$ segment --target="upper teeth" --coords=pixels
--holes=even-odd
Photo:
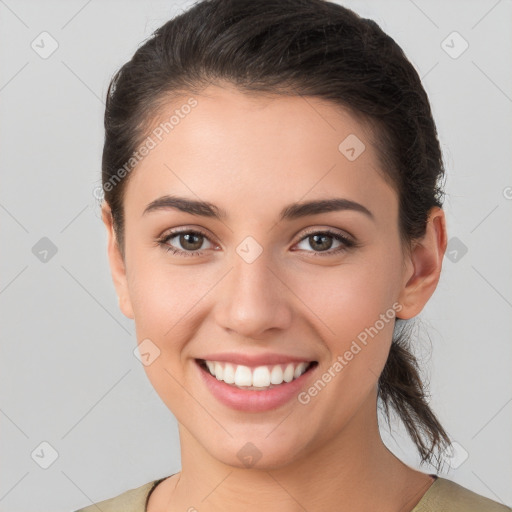
[[[253,369],[246,366],[214,361],[205,361],[212,375],[218,379],[230,384],[241,386],[267,387],[272,384],[278,385],[284,382],[290,382],[303,374],[309,365],[309,362],[294,363],[290,363],[283,365],[284,371],[281,365],[267,366],[260,366]]]

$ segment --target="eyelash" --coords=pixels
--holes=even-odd
[[[305,251],[308,252],[312,252],[314,256],[331,256],[358,246],[356,242],[347,237],[329,229],[323,230],[313,230],[306,232],[302,238],[297,243],[301,242],[313,235],[327,235],[344,244],[334,250],[322,251]],[[183,251],[172,246],[167,243],[170,240],[180,234],[192,234],[202,236],[211,242],[210,238],[203,232],[199,230],[185,229],[180,230],[174,230],[163,237],[157,240],[157,244],[161,246],[166,252],[171,252],[178,255],[186,257],[200,255],[204,251]]]

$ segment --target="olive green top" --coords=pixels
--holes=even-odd
[[[436,475],[431,476],[437,477],[411,512],[512,512],[512,508],[482,496],[454,482]],[[159,479],[149,482],[139,487],[127,491],[115,497],[90,505],[75,512],[112,512],[146,512],[146,505],[153,490],[159,483],[169,477]]]

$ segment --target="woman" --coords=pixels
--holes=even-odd
[[[437,461],[438,469],[451,440],[428,405],[407,334],[407,321],[420,313],[438,284],[447,237],[440,184],[445,170],[428,99],[415,70],[395,42],[375,24],[338,5],[321,0],[204,0],[158,29],[113,78],[107,98],[103,160],[103,218],[108,234],[108,256],[121,310],[135,322],[141,360],[154,389],[178,420],[183,470],[81,510],[111,511],[252,510],[502,511],[511,509],[439,476],[418,471],[401,462],[382,442],[377,419],[377,404],[396,410],[417,446],[423,463]]]

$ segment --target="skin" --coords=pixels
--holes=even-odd
[[[290,511],[348,510],[411,511],[432,483],[433,478],[404,464],[388,450],[380,437],[377,420],[377,381],[386,361],[392,340],[393,322],[389,322],[306,406],[294,400],[274,410],[261,413],[238,412],[216,401],[200,379],[194,359],[208,353],[226,351],[255,353],[278,352],[318,361],[318,378],[349,348],[353,340],[397,302],[401,307],[398,317],[406,319],[419,314],[437,286],[446,245],[445,215],[440,208],[431,209],[425,236],[408,251],[401,245],[398,226],[398,197],[392,186],[383,178],[370,135],[356,118],[330,103],[313,97],[247,95],[229,85],[211,86],[195,97],[199,104],[133,170],[125,191],[125,259],[118,248],[108,205],[103,204],[103,218],[108,234],[108,256],[121,310],[128,317],[134,319],[138,342],[148,338],[160,349],[160,356],[144,368],[155,390],[179,422],[182,470],[156,487],[148,506],[149,511],[205,510]],[[277,221],[280,210],[291,203],[336,197],[346,198],[364,205],[374,216],[348,210],[323,213],[289,221]],[[222,221],[169,209],[142,215],[148,203],[166,194],[208,201],[226,210],[228,218]],[[155,243],[161,236],[178,227],[204,230],[208,236],[194,241],[203,254],[192,256],[174,255]],[[327,228],[353,237],[359,245],[334,254],[341,243],[334,239],[327,255],[304,234],[307,228],[319,232]],[[349,161],[337,147],[350,134],[356,134],[367,148],[355,161]],[[248,264],[235,250],[248,235],[263,248],[260,257]],[[261,452],[261,459],[247,469],[236,453],[249,441]],[[180,250],[193,252],[179,236],[167,242]],[[167,105],[170,113],[182,103],[176,100]]]

